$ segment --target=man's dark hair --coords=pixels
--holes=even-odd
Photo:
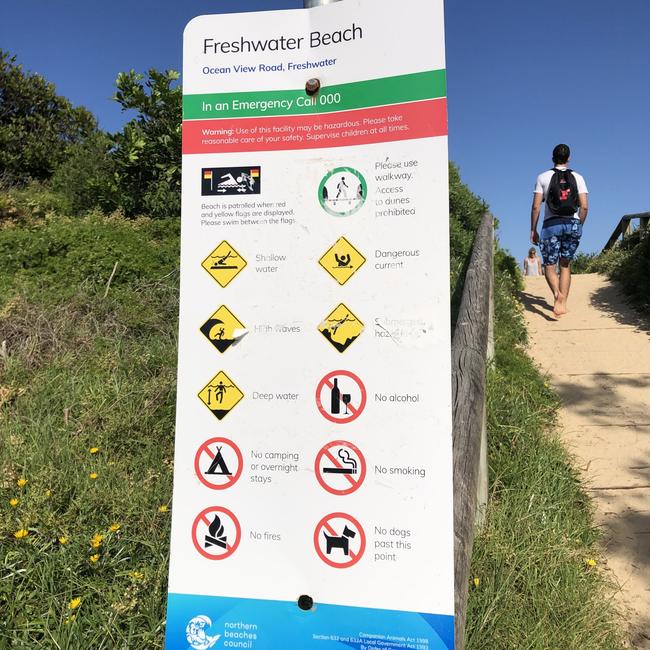
[[[570,149],[568,145],[564,144],[559,144],[553,149],[552,158],[554,164],[566,164],[570,156]]]

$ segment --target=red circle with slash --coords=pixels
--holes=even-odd
[[[350,515],[342,512],[335,512],[323,517],[317,525],[314,534],[314,543],[317,554],[325,563],[334,568],[349,568],[358,562],[363,556],[366,546],[365,532],[358,521]],[[359,539],[359,549],[355,552],[350,548],[357,535]],[[336,557],[350,558],[341,563],[329,558],[330,554]],[[332,520],[340,520],[336,525]],[[349,528],[347,524],[351,524],[353,529]],[[341,525],[340,519],[344,521]]]
[[[330,421],[339,424],[348,423],[358,418],[365,408],[367,397],[365,386],[360,378],[352,372],[345,370],[337,370],[329,373],[319,381],[316,391],[316,401],[318,409],[323,416]],[[329,392],[335,387],[331,380],[332,378],[346,377],[352,380],[355,384],[359,394],[359,401],[356,405],[351,402],[346,405],[343,401],[341,408],[345,408],[350,414],[337,417],[323,405],[321,397],[324,391]],[[341,393],[345,392],[340,388]]]
[[[235,552],[241,540],[241,527],[237,518],[231,511],[225,508],[217,506],[213,506],[205,509],[196,517],[192,526],[192,539],[195,549],[204,557],[211,560],[222,560],[227,558]],[[235,538],[233,543],[229,544],[227,539],[226,530],[224,525],[223,516],[228,519],[234,528],[235,532]],[[215,521],[213,517],[212,522],[208,516],[214,513],[220,519],[219,526],[214,531],[211,535],[209,528]],[[207,534],[203,535],[203,547],[198,540],[200,523],[207,529]],[[222,552],[209,553],[206,549],[211,548],[217,551],[222,550]]]
[[[315,462],[315,475],[320,485],[327,491],[335,495],[346,495],[354,492],[361,487],[366,475],[366,461],[360,449],[350,442],[342,440],[338,440],[329,443],[322,448],[317,455]],[[336,447],[340,448],[336,455],[331,449]],[[339,487],[342,482],[345,487]]]
[[[216,490],[222,490],[233,486],[240,477],[243,469],[243,457],[241,451],[235,443],[228,439],[220,437],[214,437],[202,444],[195,455],[194,468],[198,478],[208,488]],[[223,445],[229,448],[234,454],[237,464],[237,469],[232,473],[221,452]],[[220,445],[215,453],[210,447],[214,445]],[[202,467],[202,463],[208,466],[207,471]],[[214,472],[208,472],[214,464]]]

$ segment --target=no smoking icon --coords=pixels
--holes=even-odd
[[[350,442],[342,440],[336,440],[324,446],[317,455],[315,463],[315,475],[320,485],[327,491],[336,495],[346,495],[355,492],[362,484],[366,475],[366,461],[360,449]]]
[[[335,512],[323,517],[317,525],[314,534],[314,543],[317,554],[325,563],[334,568],[349,568],[358,562],[363,556],[366,546],[366,538],[365,533],[361,525],[355,518],[348,514],[340,512]]]
[[[243,456],[237,445],[227,438],[215,437],[203,443],[199,448],[195,456],[194,465],[195,471],[199,479],[205,486],[215,490],[222,490],[233,486],[240,477],[243,469]]]
[[[192,539],[195,549],[204,557],[211,560],[222,560],[227,558],[235,552],[241,540],[241,527],[237,518],[230,510],[216,505],[205,509],[195,518],[192,528]]]
[[[367,398],[365,385],[357,375],[348,370],[337,370],[329,373],[322,378],[318,384],[316,391],[316,402],[319,412],[329,421],[339,424],[351,422],[360,416],[365,407]]]

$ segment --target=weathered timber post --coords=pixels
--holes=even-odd
[[[485,214],[477,232],[464,285],[460,308],[452,343],[453,438],[455,559],[455,612],[456,650],[464,650],[470,563],[474,537],[482,437],[485,419],[486,373],[489,333],[490,308],[493,265],[493,217],[489,214]]]

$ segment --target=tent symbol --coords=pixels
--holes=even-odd
[[[232,473],[229,469],[225,461],[221,451],[222,447],[217,447],[217,453],[211,463],[210,466],[205,473],[207,475],[217,475],[232,476]]]

